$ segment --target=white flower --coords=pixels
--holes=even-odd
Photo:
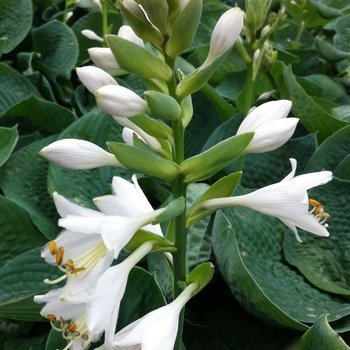
[[[89,234],[93,234],[100,233],[107,248],[113,253],[115,258],[117,258],[121,249],[127,244],[137,230],[142,229],[158,235],[163,236],[159,225],[151,225],[152,221],[166,209],[159,209],[154,211],[138,184],[135,176],[133,176],[134,185],[119,177],[114,177],[112,186],[114,191],[114,195],[109,195],[96,198],[94,201],[96,205],[104,215],[94,215],[87,217],[83,217],[75,215],[69,215],[65,218],[59,220],[59,225],[69,230]]]
[[[94,40],[99,42],[103,42],[103,38],[99,36],[94,32],[91,30],[85,29],[87,30],[82,30],[81,33],[83,35],[89,39]]]
[[[150,312],[140,319],[135,321],[118,332],[114,337],[113,345],[115,350],[120,348],[132,350],[141,348],[143,350],[173,350],[178,328],[179,313],[187,302],[198,288],[197,283],[192,283],[171,303],[165,306]]]
[[[75,231],[65,230],[54,240],[50,242],[42,248],[41,255],[47,263],[58,266],[63,273],[61,277],[56,280],[51,281],[47,279],[44,281],[49,284],[55,284],[67,278],[67,282],[60,292],[60,299],[66,299],[78,291],[85,290],[91,292],[95,288],[98,277],[110,266],[113,260],[113,256],[107,249],[103,242],[102,237],[99,233],[91,234],[87,234]],[[80,217],[99,216],[105,216],[98,211],[82,207],[67,200],[56,192],[53,195],[55,204],[58,212],[63,219],[69,215],[79,215]]]
[[[129,117],[138,115],[148,113],[148,107],[146,102],[134,92],[124,87],[115,85],[106,85],[97,90],[95,95],[98,106],[105,112],[112,115],[122,117]]]
[[[104,346],[111,349],[119,312],[120,303],[124,294],[127,282],[128,276],[131,270],[144,256],[150,252],[154,243],[149,241],[144,243],[121,263],[108,269],[100,278],[93,296],[87,303],[86,316],[86,323],[89,330],[92,334],[99,334],[105,331],[105,339]]]
[[[214,29],[211,37],[209,53],[208,56],[202,66],[205,67],[217,58],[226,53],[232,48],[240,34],[243,27],[243,15],[241,10],[237,6],[225,12],[219,19]]]
[[[296,226],[317,235],[326,237],[330,235],[327,230],[327,226],[324,222],[320,216],[314,215],[308,209],[309,201],[307,191],[309,189],[329,182],[332,178],[332,174],[329,170],[301,175],[294,177],[297,163],[295,159],[290,159],[292,167],[291,173],[285,177],[282,181],[262,188],[246,195],[215,199],[208,200],[202,203],[201,207],[212,210],[227,207],[241,206],[249,208],[270,216],[277,217],[294,232],[298,241],[302,242],[297,232]]]
[[[91,93],[95,94],[98,89],[106,85],[118,85],[115,79],[103,70],[97,67],[91,66],[86,66],[84,67],[76,68],[77,74],[79,78],[83,84]]]
[[[242,122],[237,132],[237,135],[249,132],[255,132],[254,137],[248,146],[244,151],[244,153],[259,153],[271,151],[281,146],[290,139],[293,133],[299,120],[298,118],[286,118],[288,115],[291,108],[292,102],[287,100],[280,100],[265,103],[254,109]]]
[[[91,342],[95,342],[99,339],[101,334],[94,334],[89,331],[87,327],[85,314],[86,306],[85,302],[72,303],[64,302],[59,299],[59,294],[60,290],[59,289],[50,292],[44,295],[39,295],[34,297],[34,301],[38,303],[46,302],[46,304],[40,312],[42,316],[47,318],[51,321],[51,325],[53,329],[61,333],[64,338],[68,341],[68,345],[62,350],[80,350],[88,348]],[[60,322],[60,329],[55,324],[56,320]]]
[[[93,143],[84,140],[72,139],[63,139],[50,144],[43,148],[40,152],[41,155],[53,163],[66,168],[79,170],[90,169],[103,166],[111,166],[124,167],[116,158],[113,154],[109,153]]]

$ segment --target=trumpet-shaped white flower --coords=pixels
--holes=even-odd
[[[134,92],[124,87],[115,85],[105,85],[96,91],[95,95],[98,106],[105,112],[114,116],[125,117],[130,117],[141,114],[148,113],[148,107],[146,102]]]
[[[202,67],[206,66],[219,57],[231,50],[237,39],[243,27],[243,15],[241,10],[237,6],[225,12],[219,19],[212,33],[210,44],[209,53]]]
[[[50,242],[42,248],[41,255],[47,263],[57,266],[64,274],[56,280],[51,281],[47,279],[44,281],[49,284],[54,284],[66,279],[67,283],[60,291],[60,299],[66,299],[79,290],[85,290],[89,292],[94,290],[98,278],[111,264],[113,260],[113,256],[107,249],[102,239],[101,235],[97,233],[88,235],[84,233],[74,231],[64,230],[55,240]],[[82,207],[69,201],[65,198],[55,192],[53,195],[55,204],[58,212],[63,219],[69,215],[78,215],[82,217],[97,216],[105,216],[98,211]]]
[[[79,170],[90,169],[103,166],[111,166],[124,167],[116,158],[114,155],[104,150],[100,147],[88,141],[75,139],[63,139],[50,144],[43,148],[40,152],[41,155],[53,163],[66,168]]]
[[[104,331],[105,333],[105,339],[104,346],[109,349],[112,349],[112,344],[119,313],[120,303],[124,294],[127,282],[128,276],[131,270],[144,256],[150,252],[153,246],[153,242],[149,241],[144,243],[121,263],[108,269],[99,279],[93,298],[87,302],[86,319],[87,327],[92,334],[99,334]]]
[[[226,207],[243,206],[271,216],[278,218],[294,232],[298,241],[302,242],[297,232],[296,226],[317,235],[326,237],[330,235],[327,229],[328,225],[323,223],[329,215],[325,213],[320,215],[313,215],[313,211],[309,212],[309,200],[307,190],[326,183],[332,180],[332,174],[329,170],[301,175],[294,177],[297,163],[295,159],[290,159],[292,167],[291,173],[284,178],[281,182],[270,185],[245,195],[226,198],[213,199],[203,202],[201,207],[212,210]]]
[[[77,74],[79,78],[83,84],[91,93],[95,94],[98,89],[106,85],[119,85],[114,78],[103,70],[97,67],[91,66],[86,66],[84,67],[76,68]]]
[[[248,146],[244,151],[244,153],[259,153],[271,151],[283,145],[293,134],[299,119],[297,118],[286,118],[288,115],[292,105],[291,101],[285,100],[266,102],[255,109],[243,120],[236,134],[242,134],[248,132],[255,132],[254,137]]]
[[[96,198],[94,201],[96,205],[104,215],[92,215],[88,217],[83,217],[75,215],[69,215],[65,218],[59,220],[59,225],[69,230],[89,234],[93,234],[100,233],[107,248],[113,253],[115,258],[117,258],[121,249],[127,244],[137,230],[142,229],[158,235],[163,236],[159,225],[151,225],[152,221],[166,209],[159,209],[154,211],[138,184],[135,176],[133,176],[134,185],[119,177],[114,177],[112,184],[114,195],[109,195]]]
[[[68,341],[68,345],[62,350],[82,350],[88,348],[92,342],[96,342],[100,337],[102,332],[99,334],[94,334],[88,330],[86,322],[86,313],[85,315],[86,305],[84,302],[72,303],[61,301],[59,297],[60,289],[49,292],[44,295],[39,295],[34,297],[34,301],[38,303],[46,302],[46,304],[40,312],[42,316],[47,318],[50,320],[52,328],[58,332],[62,333],[62,337]],[[54,323],[60,319],[60,329]]]
[[[198,288],[197,283],[192,283],[171,303],[165,306],[150,312],[140,319],[135,321],[118,332],[114,337],[113,346],[114,344],[114,349],[121,349],[135,350],[141,348],[143,350],[173,350],[178,328],[179,313]]]

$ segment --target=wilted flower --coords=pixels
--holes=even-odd
[[[299,120],[298,118],[286,118],[288,115],[292,105],[292,102],[287,100],[280,100],[265,103],[254,109],[242,122],[237,132],[237,135],[249,132],[255,132],[254,137],[243,153],[259,153],[271,151],[281,146],[290,139],[294,131]]]
[[[40,152],[41,155],[53,163],[66,168],[79,170],[88,169],[104,166],[111,166],[124,167],[116,158],[113,154],[109,153],[93,143],[84,140],[72,139],[63,139],[50,144],[43,148]]]
[[[327,226],[321,216],[315,215],[308,210],[309,202],[307,191],[309,189],[329,182],[332,178],[332,174],[329,170],[301,175],[294,177],[297,163],[295,159],[290,159],[292,167],[291,173],[284,178],[281,182],[270,185],[245,195],[226,198],[212,199],[206,201],[202,203],[201,207],[212,210],[227,207],[232,207],[239,206],[246,207],[271,216],[278,218],[294,232],[298,241],[302,242],[297,232],[296,226],[317,235],[326,237],[330,235],[327,230]]]

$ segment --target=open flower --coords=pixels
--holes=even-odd
[[[141,348],[143,350],[173,350],[178,328],[179,313],[198,288],[197,283],[192,283],[171,303],[147,314],[140,319],[135,321],[118,332],[114,337],[113,346],[114,344],[114,349],[125,348],[132,350]]]
[[[290,159],[292,167],[291,173],[284,178],[281,182],[270,185],[245,195],[226,198],[212,199],[206,201],[202,203],[201,207],[212,210],[226,207],[243,206],[257,211],[278,218],[294,232],[298,241],[302,242],[297,232],[296,226],[317,235],[326,237],[330,235],[327,230],[327,226],[319,215],[313,215],[313,212],[309,212],[308,208],[309,202],[307,191],[309,189],[329,182],[332,178],[332,174],[329,170],[301,175],[294,177],[297,163],[295,159]]]
[[[54,284],[66,279],[67,283],[60,291],[59,298],[66,299],[71,295],[83,290],[92,292],[100,275],[110,266],[113,260],[113,256],[107,249],[100,234],[96,233],[88,235],[77,231],[64,230],[55,240],[48,243],[44,246],[41,252],[41,256],[48,263],[57,266],[63,273],[61,277],[55,280],[50,280],[46,279],[45,282],[49,284]],[[98,211],[82,207],[67,200],[56,192],[53,195],[55,204],[58,212],[63,219],[69,215],[79,215],[80,217],[99,216],[105,216]]]
[[[122,117],[130,117],[146,113],[148,113],[148,107],[146,102],[134,92],[124,87],[116,85],[105,85],[96,91],[95,95],[98,106],[105,112],[112,115]]]
[[[40,152],[41,155],[53,163],[66,168],[78,170],[91,169],[103,166],[111,166],[124,167],[117,159],[114,155],[104,150],[100,147],[89,141],[74,139],[63,139],[50,144],[43,148]]]
[[[286,118],[288,115],[292,105],[291,101],[285,100],[266,102],[255,109],[243,120],[236,134],[242,134],[248,132],[255,132],[253,139],[243,153],[259,153],[271,151],[281,146],[290,139],[293,134],[299,119],[297,118]]]
[[[84,217],[77,215],[69,215],[65,218],[59,220],[59,225],[71,231],[80,232],[87,234],[93,234],[100,233],[107,248],[117,258],[121,249],[128,243],[137,230],[142,229],[158,235],[163,236],[159,225],[151,225],[152,221],[166,209],[154,210],[139,186],[137,182],[136,176],[133,176],[134,185],[119,177],[114,177],[112,185],[114,194],[95,198],[94,202],[103,215],[92,215],[88,217]]]

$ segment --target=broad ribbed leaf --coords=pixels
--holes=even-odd
[[[15,126],[11,128],[4,128],[0,127],[0,167],[5,163],[10,156],[16,144],[18,139],[18,135],[17,126]]]

